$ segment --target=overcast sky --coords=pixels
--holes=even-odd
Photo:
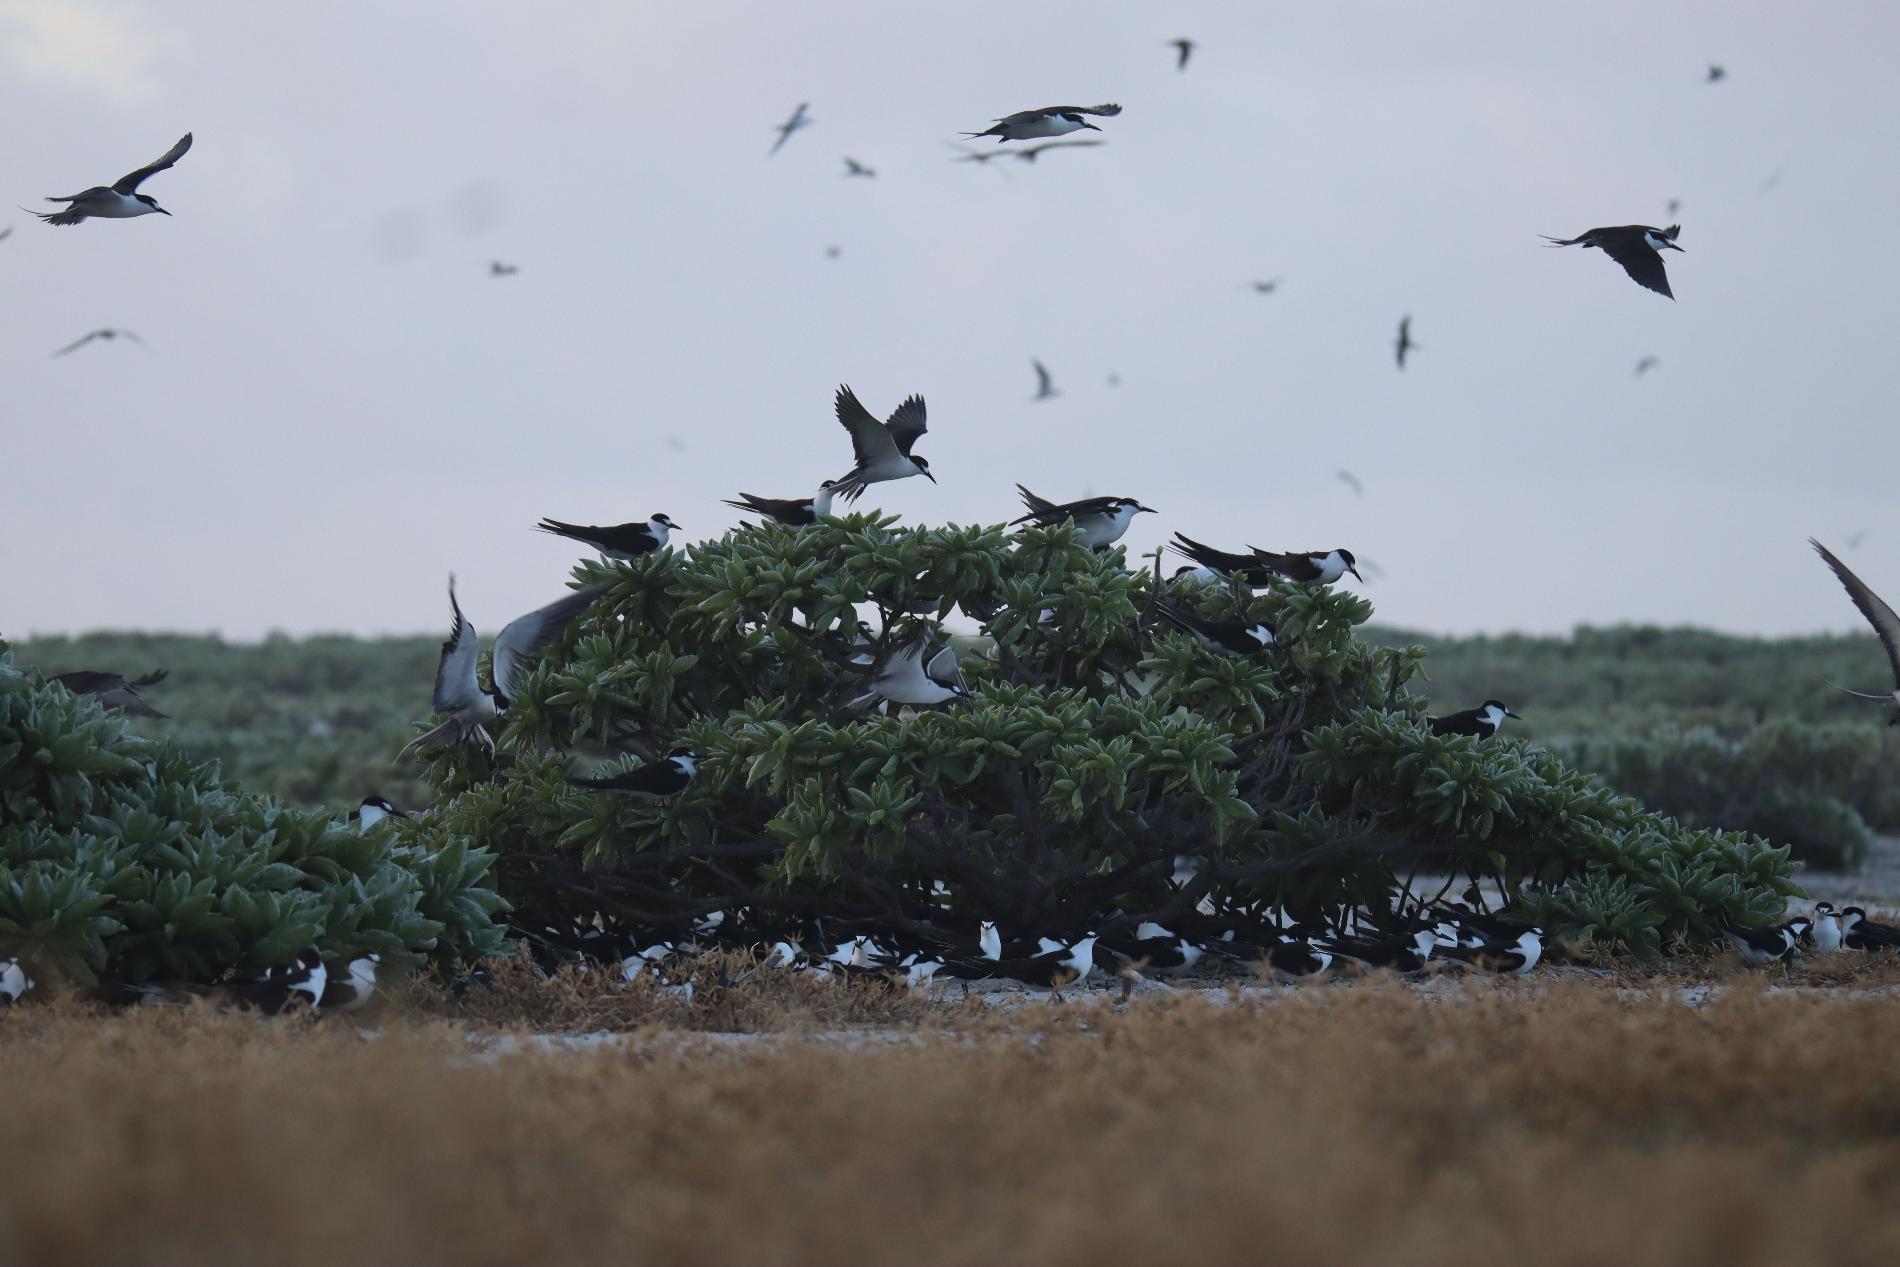
[[[931,431],[918,445],[941,481],[879,485],[867,499],[914,522],[998,521],[1016,514],[1014,481],[1055,499],[1117,492],[1159,508],[1128,539],[1147,550],[1177,529],[1226,548],[1351,548],[1383,571],[1368,587],[1382,621],[1435,630],[1540,630],[1638,620],[1764,632],[1855,628],[1858,617],[1804,540],[1817,534],[1900,601],[1896,332],[1900,10],[1891,5],[1681,4],[1181,4],[329,3],[313,6],[0,0],[0,116],[12,120],[0,182],[0,582],[0,627],[10,634],[89,630],[437,632],[448,570],[482,631],[561,594],[572,549],[530,528],[540,515],[598,524],[669,512],[694,540],[737,523],[722,496],[802,494],[851,465],[830,397],[845,381],[882,417],[911,391],[927,397]],[[1120,101],[1101,148],[957,163],[956,135],[1018,108]],[[189,131],[196,148],[144,187],[174,214],[51,229],[14,208],[115,179]],[[1667,217],[1677,198],[1685,252],[1667,260],[1678,303],[1640,289],[1598,252],[1545,250],[1538,236]],[[99,342],[56,360],[49,353],[99,325],[134,329],[150,346]],[[768,159],[775,125],[803,100],[815,122]],[[1062,396],[1033,404],[1032,355],[1048,363]],[[1420,347],[1400,374],[1390,345],[1405,313]],[[845,154],[876,168],[875,180],[843,178]],[[1183,74],[1166,39],[1200,41]]]

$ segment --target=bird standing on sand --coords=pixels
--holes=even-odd
[[[47,223],[60,226],[75,225],[88,218],[129,218],[155,213],[171,215],[150,196],[137,192],[141,183],[156,173],[170,168],[190,149],[194,137],[188,132],[161,158],[122,177],[111,186],[96,186],[70,196],[51,196],[46,200],[69,203],[67,209],[57,212],[33,212]]]

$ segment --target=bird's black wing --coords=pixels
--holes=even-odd
[[[168,169],[191,148],[193,137],[189,131],[161,158],[124,176],[112,186],[113,191],[126,196],[135,194],[141,182],[157,172]]]
[[[1596,245],[1622,266],[1628,275],[1640,285],[1667,297],[1674,298],[1660,253],[1648,246],[1640,234],[1628,237],[1612,234],[1598,239]]]
[[[1178,552],[1200,564],[1218,571],[1239,572],[1257,570],[1261,565],[1261,561],[1255,553],[1239,554],[1222,551],[1186,537],[1184,533],[1176,532],[1173,545]]]
[[[536,525],[539,530],[566,537],[600,549],[636,554],[648,552],[656,548],[656,539],[647,521],[614,525],[577,525],[545,518]]]
[[[99,331],[92,331],[51,354],[56,357],[65,355],[102,336]]]
[[[1012,521],[1012,525],[1034,520],[1045,522],[1052,518],[1060,518],[1064,512],[1064,507],[1037,495],[1019,483],[1016,487],[1029,513]]]
[[[893,413],[886,424],[889,435],[900,451],[908,457],[917,438],[926,433],[926,407],[923,398],[918,395],[911,395]]]
[[[574,592],[542,608],[511,621],[498,636],[493,648],[492,673],[496,694],[505,700],[514,698],[521,680],[526,676],[525,664],[528,659],[559,638],[568,624],[596,601],[610,586],[599,583]]]
[[[1113,116],[1123,112],[1120,104],[1108,103],[1094,106],[1063,106],[1051,107],[1011,117],[1020,120],[1026,116],[1032,118],[1039,115],[1085,114],[1101,117]]]
[[[1869,622],[1880,639],[1895,675],[1896,687],[1900,689],[1900,616],[1818,540],[1810,539],[1810,543],[1834,573],[1849,595],[1854,604]]]
[[[452,573],[449,580],[449,592],[454,619],[450,636],[443,644],[436,677],[432,707],[437,712],[457,711],[473,703],[481,693],[477,675],[478,641],[476,630],[460,611]]]
[[[890,430],[867,411],[848,386],[840,386],[835,399],[835,412],[839,422],[850,433],[857,465],[862,467],[889,455],[890,447],[896,443]]]

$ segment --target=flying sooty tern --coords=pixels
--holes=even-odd
[[[908,397],[883,424],[868,412],[847,385],[839,387],[835,401],[836,418],[851,436],[856,464],[850,472],[826,485],[849,504],[854,503],[870,484],[921,475],[936,483],[926,460],[912,454],[912,445],[927,431],[925,402],[919,394]]]
[[[1558,247],[1573,245],[1598,248],[1621,265],[1628,275],[1640,285],[1674,300],[1661,253],[1665,249],[1684,250],[1674,243],[1680,231],[1680,224],[1661,229],[1642,225],[1597,227],[1569,240],[1543,235],[1550,245]]]
[[[665,513],[655,513],[646,522],[604,526],[575,525],[544,517],[536,526],[539,530],[578,541],[591,547],[607,558],[625,562],[655,551],[666,545],[670,533],[679,527]]]
[[[934,653],[929,653],[930,637],[927,631],[905,642],[887,648],[872,667],[870,690],[846,703],[849,709],[865,709],[884,703],[917,706],[934,705],[970,695],[963,682],[954,648],[947,645]]]
[[[1084,116],[1107,117],[1118,115],[1122,109],[1118,104],[1108,103],[1091,107],[1073,106],[1056,106],[1018,112],[995,120],[992,127],[980,132],[968,132],[961,134],[970,138],[993,136],[1000,142],[1062,136],[1083,129],[1101,131]]]
[[[1247,554],[1222,551],[1194,540],[1177,531],[1171,546],[1177,553],[1213,570],[1243,576],[1249,585],[1265,585],[1274,574],[1302,584],[1333,584],[1348,572],[1363,583],[1352,551],[1341,548],[1326,551],[1275,553],[1252,546]]]
[[[697,758],[692,749],[676,748],[663,760],[644,764],[610,776],[595,778],[568,778],[569,784],[578,787],[626,795],[649,801],[670,798],[685,790],[696,776]]]
[[[519,266],[505,263],[499,260],[491,260],[489,267],[489,276],[494,277],[500,277],[513,276],[519,272]]]
[[[4,241],[10,236],[13,231],[12,225],[4,229],[0,229],[0,241]]]
[[[109,342],[121,338],[126,339],[143,347],[148,346],[142,338],[132,331],[115,328],[101,328],[92,331],[71,343],[55,351],[50,355],[57,357],[66,355],[96,340]]]
[[[144,702],[138,693],[140,688],[160,683],[168,674],[168,670],[160,669],[130,681],[118,673],[98,671],[74,671],[55,675],[49,680],[60,683],[75,694],[94,695],[106,708],[118,708],[130,715],[164,720],[166,715]]]
[[[1418,346],[1411,338],[1410,333],[1411,315],[1402,317],[1395,342],[1395,354],[1397,366],[1401,371],[1405,368],[1406,360],[1409,353]]]
[[[1195,45],[1195,41],[1188,38],[1177,38],[1167,42],[1177,50],[1177,70],[1182,72],[1186,69]]]
[[[843,174],[846,178],[855,177],[873,178],[877,175],[875,170],[858,162],[858,161],[846,155],[843,160],[846,166],[846,170]]]
[[[1659,364],[1659,358],[1653,355],[1645,355],[1639,359],[1634,368],[1634,377],[1641,377]]]
[[[1258,654],[1273,645],[1276,632],[1266,622],[1224,621],[1208,620],[1168,602],[1156,602],[1155,611],[1161,617],[1211,647],[1241,656]]]
[[[375,989],[377,968],[380,963],[380,954],[368,953],[351,960],[341,973],[327,968],[317,1005],[320,1012],[346,1013],[358,1010],[367,1004]]]
[[[593,604],[609,587],[603,584],[581,589],[508,623],[492,646],[492,691],[482,689],[478,674],[478,635],[459,609],[453,574],[449,577],[449,592],[454,620],[449,638],[443,643],[431,705],[436,713],[451,714],[445,721],[405,745],[398,758],[417,748],[473,743],[493,753],[494,744],[483,723],[505,711],[528,674],[527,661],[559,638],[569,623]]]
[[[51,196],[46,200],[69,203],[67,209],[57,212],[33,212],[47,223],[60,226],[75,225],[88,218],[129,218],[154,213],[170,215],[151,196],[137,192],[141,183],[156,173],[170,168],[190,149],[194,137],[188,132],[161,158],[124,176],[112,185],[92,187],[70,196]]]
[[[1110,496],[1085,498],[1065,503],[1055,503],[1035,494],[1019,483],[1017,487],[1028,512],[1011,522],[1011,526],[1032,522],[1039,526],[1052,526],[1071,519],[1075,524],[1077,542],[1091,549],[1104,549],[1122,537],[1137,513],[1157,513],[1132,498]]]
[[[1363,498],[1363,485],[1360,479],[1348,470],[1341,469],[1336,472],[1335,478],[1350,487],[1357,497]]]
[[[1504,718],[1522,719],[1519,715],[1511,711],[1502,702],[1492,699],[1486,701],[1478,708],[1451,713],[1441,717],[1431,717],[1426,720],[1432,734],[1452,736],[1465,735],[1474,736],[1481,741],[1496,735]]]
[[[737,500],[727,500],[722,503],[746,513],[758,514],[786,527],[805,527],[815,522],[818,518],[830,515],[835,491],[830,485],[824,485],[814,496],[794,499],[779,499],[765,498],[742,492]]]
[[[1810,539],[1810,543],[1834,573],[1855,605],[1877,634],[1889,660],[1896,682],[1895,690],[1885,695],[1858,691],[1830,682],[1837,690],[1859,698],[1900,703],[1900,617],[1851,570],[1816,539]],[[1889,719],[1889,725],[1900,724],[1900,710]]]
[[[1705,82],[1712,83],[1719,82],[1726,78],[1726,68],[1718,64],[1710,64],[1708,70]]]
[[[388,818],[411,818],[409,814],[396,808],[392,803],[380,796],[373,795],[364,798],[360,805],[350,812],[349,818],[357,822],[360,835],[366,833],[378,823]]]
[[[777,127],[778,137],[768,154],[769,157],[776,154],[793,133],[803,127],[808,126],[813,122],[806,114],[808,103],[801,102],[786,122]]]
[[[1037,376],[1038,383],[1036,394],[1030,399],[1038,401],[1054,397],[1060,394],[1053,386],[1050,373],[1044,364],[1038,359],[1032,358],[1032,366]]]
[[[1282,279],[1276,277],[1271,279],[1261,280],[1254,280],[1247,283],[1257,294],[1273,294],[1278,288]]]

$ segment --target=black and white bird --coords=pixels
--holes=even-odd
[[[1264,621],[1221,621],[1204,618],[1191,611],[1163,601],[1154,604],[1157,615],[1211,647],[1239,656],[1255,655],[1272,646],[1275,639],[1275,630]]]
[[[1154,921],[1142,921],[1131,936],[1100,938],[1098,950],[1103,946],[1134,962],[1138,968],[1168,975],[1183,973],[1192,969],[1205,953],[1202,946]]]
[[[1219,550],[1177,532],[1171,546],[1177,553],[1213,570],[1239,576],[1252,586],[1266,585],[1275,575],[1303,584],[1332,584],[1348,573],[1361,580],[1353,553],[1342,548],[1325,551],[1278,553],[1252,547],[1244,554]]]
[[[446,720],[406,745],[398,757],[420,747],[473,743],[493,754],[494,744],[483,723],[505,711],[528,675],[528,661],[559,638],[568,625],[610,588],[603,584],[581,589],[508,623],[492,646],[492,690],[483,690],[478,677],[479,641],[476,630],[460,611],[451,574],[448,587],[454,619],[450,636],[442,646],[433,695],[433,711],[450,714]]]
[[[1077,543],[1092,549],[1104,549],[1122,537],[1137,513],[1156,513],[1133,498],[1111,496],[1086,498],[1064,503],[1056,503],[1035,494],[1019,483],[1017,487],[1028,513],[1010,522],[1012,526],[1029,523],[1039,526],[1052,526],[1067,521],[1075,522]]]
[[[1109,103],[1095,106],[1056,106],[1018,112],[995,120],[991,128],[978,132],[966,132],[961,135],[972,138],[994,136],[998,142],[1058,137],[1083,129],[1102,130],[1087,121],[1087,117],[1108,117],[1118,115],[1122,109],[1118,104]]]
[[[368,953],[350,961],[341,973],[326,968],[318,1005],[319,1011],[345,1013],[358,1010],[367,1004],[375,989],[377,969],[380,962],[380,954]]]
[[[1787,960],[1793,956],[1797,942],[1797,933],[1789,926],[1774,926],[1766,928],[1746,928],[1726,922],[1722,930],[1725,936],[1736,948],[1747,966],[1756,967]]]
[[[539,530],[575,540],[591,547],[607,558],[627,562],[666,546],[670,533],[679,527],[665,513],[656,513],[643,522],[601,526],[595,525],[578,525],[543,518],[536,526]]]
[[[1416,972],[1425,968],[1439,942],[1432,929],[1421,928],[1408,935],[1395,935],[1377,938],[1343,936],[1321,940],[1321,947],[1339,956],[1369,967],[1399,972]]]
[[[1674,299],[1661,253],[1665,249],[1683,251],[1675,242],[1681,225],[1673,225],[1664,230],[1641,224],[1594,228],[1574,238],[1564,239],[1543,235],[1552,246],[1580,245],[1600,249],[1622,266],[1628,275],[1640,285]]]
[[[1238,963],[1264,964],[1276,980],[1291,984],[1318,978],[1329,971],[1334,960],[1332,952],[1300,936],[1268,931],[1264,940],[1233,940],[1211,941],[1205,946],[1209,953]]]
[[[1177,50],[1177,71],[1184,71],[1189,61],[1195,45],[1195,41],[1188,38],[1177,38],[1167,42]]]
[[[359,834],[365,834],[378,823],[390,818],[410,818],[409,814],[397,808],[382,796],[373,795],[364,798],[360,805],[351,811],[349,818],[357,822]]]
[[[1256,279],[1247,284],[1258,294],[1271,294],[1275,292],[1281,283],[1282,278],[1276,278],[1260,280]]]
[[[0,959],[0,1006],[8,1006],[15,1003],[34,986],[34,981],[26,972],[17,958]]]
[[[145,341],[133,331],[116,328],[101,328],[92,331],[52,353],[53,357],[64,356],[94,341],[108,342],[123,338],[146,348]]]
[[[1465,735],[1474,736],[1481,741],[1496,735],[1505,717],[1522,720],[1520,716],[1495,699],[1488,699],[1479,707],[1427,719],[1429,730],[1435,735],[1458,736]]]
[[[809,126],[813,122],[807,115],[808,103],[801,102],[786,122],[777,127],[778,136],[768,156],[775,155],[793,133],[803,127]]]
[[[847,709],[865,709],[888,703],[911,706],[931,706],[970,695],[963,681],[954,647],[946,645],[932,653],[930,636],[927,630],[904,642],[887,647],[872,666],[870,689],[847,703]]]
[[[1032,358],[1032,365],[1038,380],[1036,394],[1030,399],[1038,401],[1052,398],[1060,394],[1053,386],[1051,374],[1045,365],[1038,359]]]
[[[489,275],[493,277],[502,277],[513,276],[519,272],[519,266],[498,260],[490,260]]]
[[[927,431],[925,402],[920,395],[911,395],[893,413],[887,422],[880,422],[867,411],[847,385],[839,387],[835,401],[836,418],[851,436],[856,464],[850,472],[826,485],[849,504],[854,503],[870,484],[921,475],[936,483],[926,460],[912,453],[913,444]]]
[[[1842,945],[1849,950],[1872,951],[1882,949],[1900,949],[1900,928],[1867,920],[1865,909],[1858,906],[1849,906],[1840,913]]]
[[[1850,569],[1816,539],[1810,539],[1810,543],[1837,577],[1856,607],[1874,629],[1889,660],[1896,684],[1895,689],[1886,695],[1853,690],[1830,682],[1837,690],[1859,698],[1900,703],[1900,616]],[[1900,710],[1889,718],[1889,725],[1900,724]]]
[[[1727,73],[1725,67],[1718,64],[1710,64],[1708,70],[1705,82],[1711,83],[1720,82],[1725,78]]]
[[[306,949],[288,964],[280,965],[231,984],[228,994],[243,1005],[274,1014],[296,1007],[314,1009],[319,1006],[327,983],[327,969],[316,947]]]
[[[157,684],[169,674],[166,669],[158,669],[130,681],[118,673],[81,670],[54,675],[51,679],[75,694],[92,695],[105,707],[119,709],[130,715],[163,720],[167,716],[143,701],[139,693],[140,688]]]
[[[744,512],[759,515],[787,527],[805,527],[830,514],[835,491],[828,483],[811,497],[788,499],[765,498],[742,492],[737,500],[725,500],[724,504]]]
[[[1542,956],[1544,929],[1533,927],[1524,930],[1514,938],[1494,938],[1477,947],[1439,947],[1439,953],[1444,957],[1463,961],[1495,975],[1522,977],[1535,968]]]
[[[1052,150],[1100,146],[1105,143],[1099,139],[1077,139],[1064,141],[1052,141],[1024,147],[1004,152],[1010,157],[1033,164],[1041,154]],[[993,153],[984,157],[994,157]]]
[[[675,748],[663,760],[648,763],[608,776],[596,778],[568,778],[568,783],[572,786],[626,795],[645,800],[654,801],[671,798],[684,791],[692,783],[697,771],[697,757],[691,749]]]
[[[1397,366],[1400,370],[1404,370],[1408,354],[1418,346],[1410,336],[1411,315],[1402,317],[1395,342],[1395,354]]]
[[[846,155],[843,159],[847,170],[842,174],[848,178],[853,177],[872,178],[876,176],[877,171]]]
[[[57,212],[33,212],[47,223],[60,226],[75,225],[88,218],[129,218],[155,213],[171,215],[150,196],[137,192],[141,183],[156,173],[170,168],[190,149],[194,137],[188,132],[161,158],[124,176],[110,186],[95,186],[70,196],[51,196],[46,200],[69,203],[65,210]]]
[[[994,962],[990,975],[1015,980],[1027,986],[1049,991],[1059,1000],[1063,989],[1085,980],[1094,970],[1094,949],[1098,937],[1093,931],[1069,945],[1023,959],[1004,959]]]
[[[1842,921],[1830,902],[1821,901],[1814,904],[1809,939],[1815,952],[1823,954],[1832,954],[1843,950],[1843,930]]]

